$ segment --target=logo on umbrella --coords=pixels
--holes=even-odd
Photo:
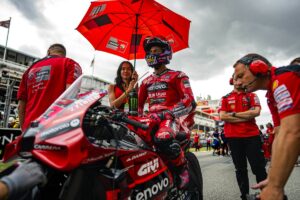
[[[90,14],[90,16],[94,16],[99,14],[99,13],[104,11],[106,8],[106,4],[103,4],[99,6],[93,8]]]
[[[110,37],[106,46],[108,48],[119,52],[124,53],[128,45],[128,43],[126,42],[113,37]]]

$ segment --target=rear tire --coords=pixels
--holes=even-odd
[[[199,200],[203,200],[203,179],[201,170],[199,162],[197,158],[194,154],[190,152],[186,152],[186,154],[185,155],[188,162],[189,169],[190,181],[188,189],[189,191],[195,193],[191,195],[194,197],[191,199]]]

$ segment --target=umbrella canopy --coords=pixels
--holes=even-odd
[[[170,42],[173,52],[175,52],[188,47],[190,21],[184,17],[174,12],[153,0],[100,0],[92,2],[87,12],[77,28],[78,31],[92,44],[95,49],[117,55],[129,60],[144,58],[145,54],[143,48],[143,42],[146,37],[151,36],[163,36]]]

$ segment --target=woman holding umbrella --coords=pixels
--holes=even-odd
[[[117,75],[115,79],[115,84],[110,84],[108,87],[108,93],[110,105],[121,110],[124,110],[125,104],[127,103],[128,99],[128,95],[130,91],[134,88],[136,84],[138,79],[138,75],[134,69],[133,65],[128,61],[124,61],[120,63],[120,64],[117,71]]]

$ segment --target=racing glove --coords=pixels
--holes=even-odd
[[[21,197],[35,186],[39,185],[43,185],[47,183],[47,179],[41,167],[38,163],[34,162],[27,161],[23,163],[17,168],[9,175],[5,176],[0,180],[7,185],[9,191],[8,192],[8,199],[18,199]]]
[[[159,113],[153,113],[149,114],[149,118],[150,118],[158,124],[162,121],[165,120],[170,120],[174,119],[174,116],[171,111],[167,110],[166,110],[164,111],[163,111]]]

